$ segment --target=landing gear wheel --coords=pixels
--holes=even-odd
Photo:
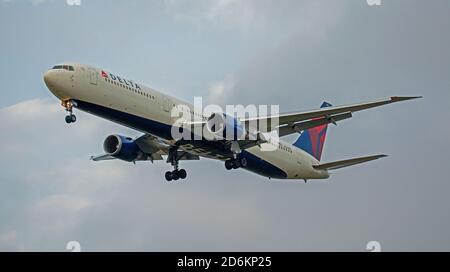
[[[241,167],[245,168],[247,165],[247,159],[245,157],[241,157],[239,160],[240,164],[240,168]]]
[[[65,118],[66,123],[72,123],[76,122],[77,119],[75,115],[73,114],[69,115],[68,114]]]
[[[185,179],[187,176],[187,174],[186,170],[182,169],[181,168],[178,172],[178,176],[182,179]]]
[[[241,165],[240,160],[236,159],[233,161],[233,169],[237,169],[241,167]]]
[[[169,182],[172,181],[172,172],[168,171],[165,173],[166,182],[167,181]]]
[[[225,167],[228,171],[229,170],[233,169],[233,164],[232,160],[229,160],[225,161]]]
[[[173,170],[175,171],[172,171],[171,175],[173,180],[176,181],[180,178],[178,170]]]

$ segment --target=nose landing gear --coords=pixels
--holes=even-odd
[[[65,120],[67,124],[76,122],[77,118],[76,117],[73,113],[73,102],[70,100],[65,100],[67,101],[62,101],[61,104],[65,109],[67,111],[68,115],[66,115]]]
[[[76,116],[73,114],[69,114],[71,115],[67,115],[65,118],[66,123],[72,123],[76,122]]]

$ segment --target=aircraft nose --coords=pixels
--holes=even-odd
[[[56,78],[55,75],[54,71],[50,70],[45,73],[43,78],[46,85],[50,88],[50,87],[55,85]]]

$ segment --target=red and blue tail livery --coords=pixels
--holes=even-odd
[[[326,137],[327,129],[328,125],[326,124],[309,129],[302,132],[302,133],[293,145],[305,151],[320,161]],[[320,108],[331,107],[332,105],[324,101]]]

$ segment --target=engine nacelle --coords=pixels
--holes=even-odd
[[[208,131],[214,135],[216,140],[221,140],[223,139],[233,141],[244,139],[246,133],[245,128],[239,120],[233,116],[228,115],[225,113],[214,113],[208,118],[207,125]]]
[[[109,155],[118,159],[130,162],[140,160],[145,160],[146,156],[140,149],[136,143],[134,142],[132,138],[126,137],[119,135],[109,135],[105,140],[103,146],[105,152]]]

